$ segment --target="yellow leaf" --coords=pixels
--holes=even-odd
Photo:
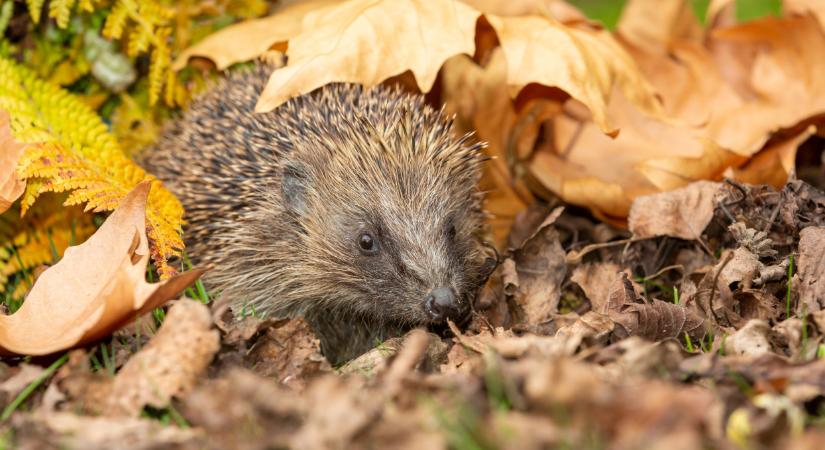
[[[7,354],[44,355],[63,350],[102,338],[136,318],[171,299],[201,275],[202,270],[193,270],[156,284],[148,283],[144,280],[149,251],[145,222],[146,205],[150,184],[142,183],[125,197],[118,208],[92,237],[80,246],[68,248],[63,259],[40,276],[20,309],[10,316],[0,316],[0,353]]]

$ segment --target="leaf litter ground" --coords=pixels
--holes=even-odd
[[[633,206],[630,223],[633,234],[600,223],[578,210],[535,204],[520,214],[509,237],[510,248],[477,300],[470,320],[436,332],[419,330],[379,344],[374,350],[339,368],[330,367],[305,321],[266,319],[251,314],[239,323],[219,303],[210,308],[194,300],[180,300],[170,307],[159,330],[155,318],[144,318],[93,349],[74,351],[44,371],[50,361],[14,361],[0,366],[0,400],[11,418],[2,425],[3,444],[17,448],[427,448],[767,448],[819,449],[825,440],[821,424],[825,416],[825,283],[818,278],[823,263],[825,193],[798,179],[777,190],[765,186],[701,182],[673,192],[640,198]]]

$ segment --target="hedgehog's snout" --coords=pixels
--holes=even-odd
[[[425,309],[433,321],[442,321],[448,318],[453,318],[457,316],[460,310],[458,301],[459,297],[452,288],[446,287],[438,287],[429,292],[425,299]]]

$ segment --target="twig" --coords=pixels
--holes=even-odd
[[[713,283],[711,288],[709,300],[710,315],[717,324],[718,322],[715,311],[713,307],[713,299],[715,295],[717,285],[719,277],[721,273],[729,262],[733,259],[733,253],[729,252],[721,264],[721,267],[717,271],[714,277]]]

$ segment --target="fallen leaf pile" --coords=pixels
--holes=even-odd
[[[314,0],[278,4],[270,17],[239,23],[212,35],[179,56],[176,67],[181,70],[191,58],[208,57],[221,69],[252,58],[282,59],[257,104],[264,111],[329,82],[397,83],[420,90],[454,114],[459,131],[476,130],[492,157],[482,179],[500,264],[476,297],[468,320],[407,331],[339,367],[330,367],[309,324],[301,319],[273,318],[184,298],[160,308],[202,273],[194,269],[157,284],[145,281],[150,248],[145,232],[147,184],[139,185],[86,243],[68,249],[63,260],[39,273],[21,309],[0,319],[0,405],[0,448],[147,448],[208,449],[331,448],[816,449],[825,448],[825,167],[822,157],[825,108],[825,9],[815,0],[784,1],[784,15],[736,23],[732,1],[713,1],[703,27],[686,0],[630,0],[615,31],[608,31],[562,1],[411,0]],[[21,149],[0,115],[0,160],[14,160]],[[19,194],[14,171],[0,169],[0,207]]]
[[[129,439],[129,448],[437,448],[536,448],[566,446],[583,449],[606,444],[610,448],[819,448],[823,443],[821,398],[825,397],[825,285],[820,280],[825,233],[822,215],[825,193],[797,179],[778,190],[764,185],[694,183],[681,190],[636,199],[630,233],[584,219],[573,211],[534,206],[518,219],[511,238],[515,243],[479,297],[469,324],[434,334],[419,330],[388,341],[338,369],[330,368],[321,355],[319,342],[304,321],[251,318],[236,321],[220,303],[212,311],[198,302],[183,299],[172,306],[158,332],[141,331],[140,321],[111,341],[112,368],[93,369],[102,349],[75,350],[42,392],[31,399],[31,412],[16,412],[5,426],[15,430],[14,442],[23,449],[49,442],[65,442],[80,448],[106,448],[121,439]],[[0,399],[8,403],[43,370],[26,364],[0,370]],[[151,414],[165,414],[171,424],[161,428]]]

